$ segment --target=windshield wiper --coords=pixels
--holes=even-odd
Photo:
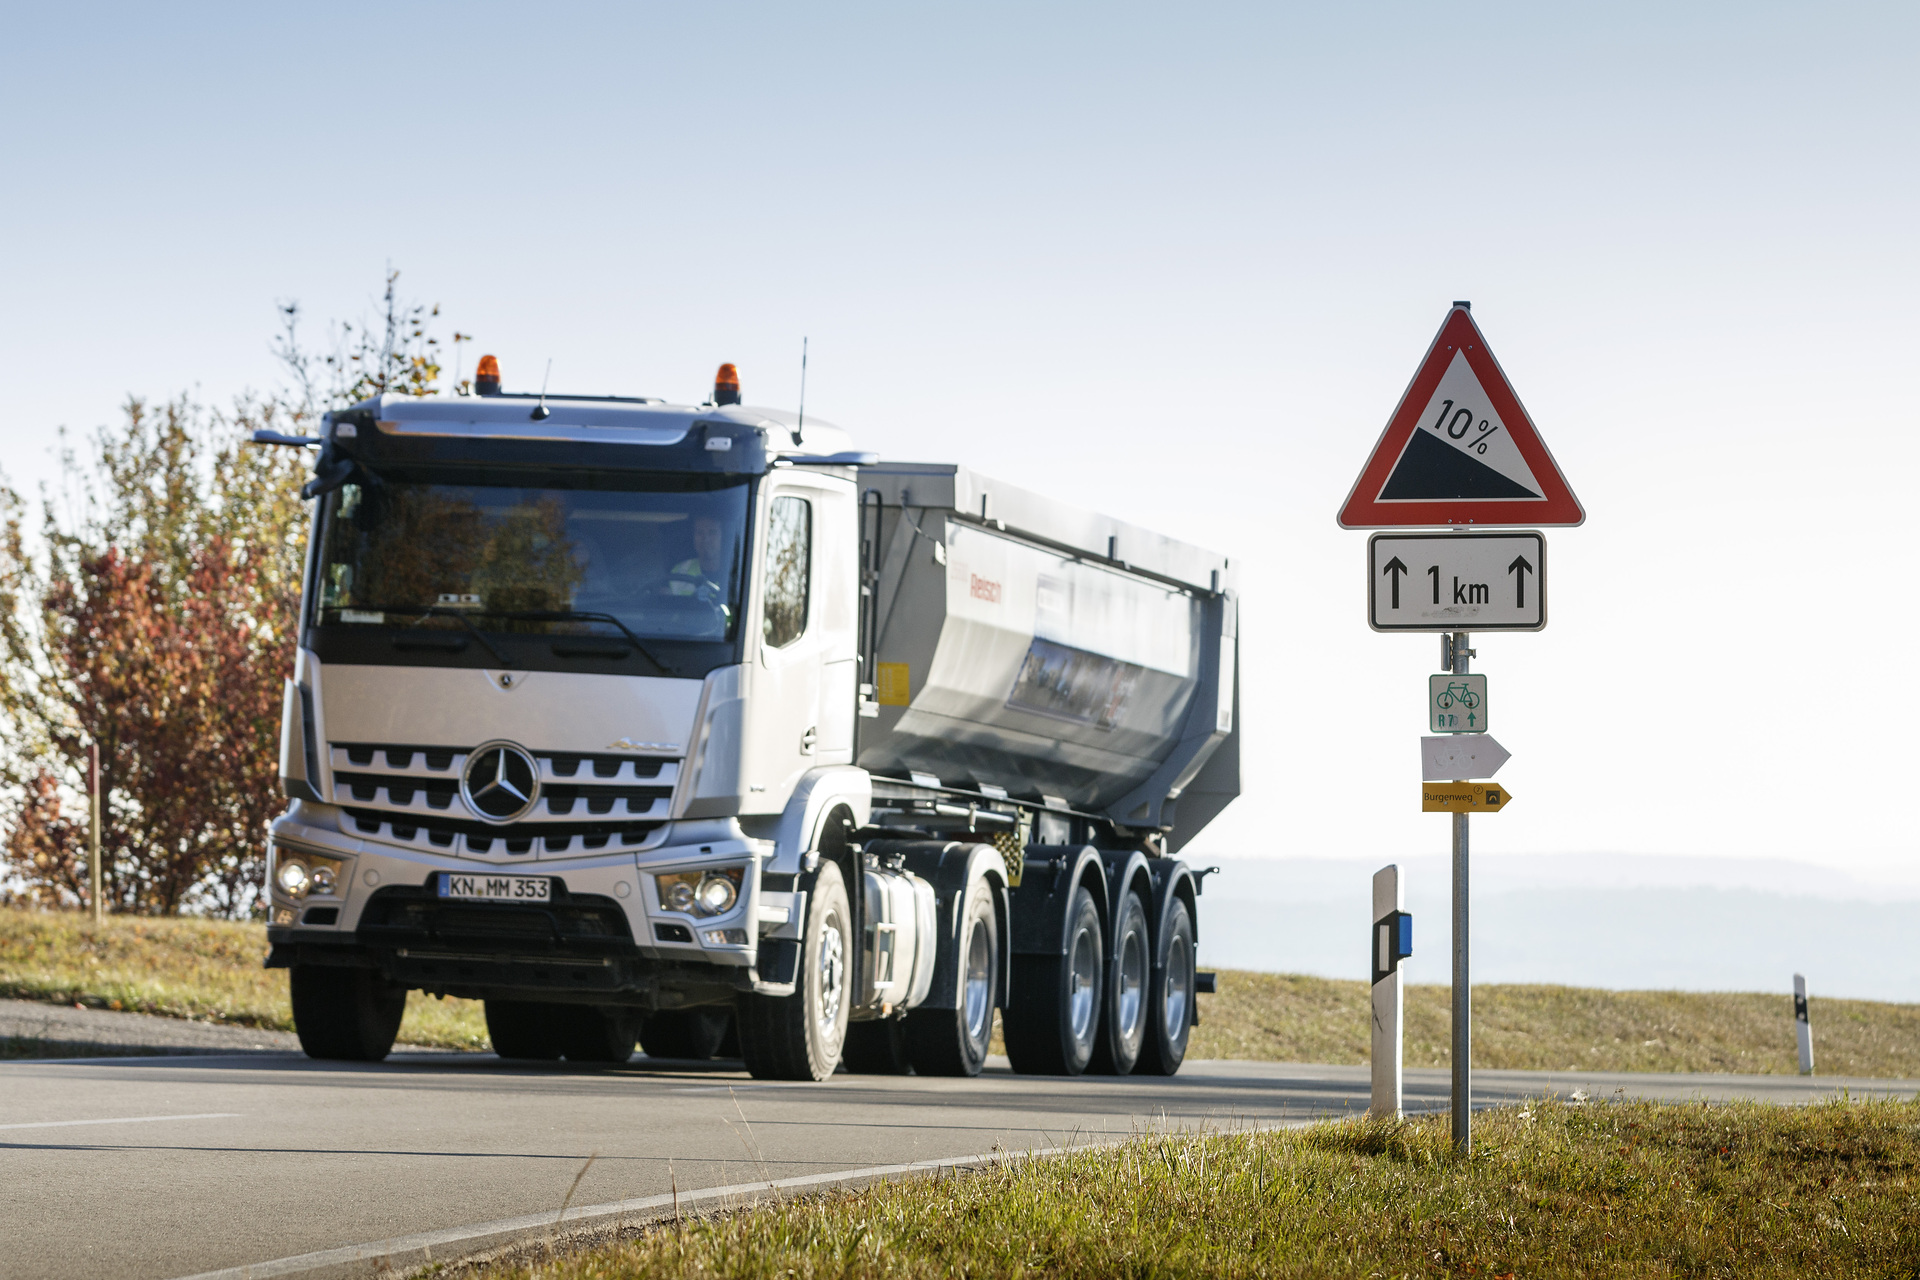
[[[679,676],[677,670],[662,662],[647,648],[634,631],[616,616],[610,613],[572,610],[548,611],[505,611],[483,610],[487,614],[519,621],[597,621],[607,623],[617,628],[640,654],[659,670],[670,676]]]
[[[454,618],[504,666],[510,668],[515,665],[472,621],[473,614],[516,621],[595,621],[607,623],[617,628],[640,655],[664,674],[678,678],[679,672],[655,656],[629,627],[615,615],[599,612],[567,610],[553,611],[521,611],[486,609],[465,609],[442,606],[403,606],[359,605],[353,607],[372,613],[414,615],[418,618],[437,616]]]
[[[421,617],[434,616],[453,617],[500,662],[503,667],[510,668],[514,667],[514,662],[492,643],[467,615],[467,611],[448,607],[430,606],[419,612]]]

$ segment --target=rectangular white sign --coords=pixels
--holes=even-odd
[[[1369,624],[1378,631],[1453,631],[1540,630],[1546,625],[1546,563],[1544,534],[1532,532],[1376,533],[1368,539],[1369,585]]]

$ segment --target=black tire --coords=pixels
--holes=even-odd
[[[1112,936],[1105,999],[1102,1003],[1101,1025],[1088,1071],[1100,1074],[1126,1075],[1133,1070],[1140,1056],[1147,1029],[1154,955],[1146,905],[1135,892],[1124,893]]]
[[[862,1074],[905,1075],[912,1069],[905,1019],[887,1018],[878,1020],[850,1023],[847,1028],[841,1063],[848,1071]]]
[[[1085,885],[1076,888],[1068,916],[1067,945],[1063,955],[1016,957],[1009,1004],[1002,1025],[1009,1059],[1015,1071],[1031,1074],[1080,1075],[1091,1061],[1097,1037],[1105,966],[1103,941],[1098,910]]]
[[[291,1004],[302,1050],[313,1059],[370,1062],[379,1062],[389,1054],[404,1016],[407,988],[387,982],[377,972],[366,969],[325,967],[297,964],[290,969]]]
[[[705,1061],[714,1057],[727,1037],[733,1020],[732,1010],[724,1007],[700,1007],[691,1009],[660,1011],[649,1016],[640,1030],[639,1037],[641,1046],[649,1058]]]
[[[747,1070],[756,1078],[820,1081],[831,1075],[840,1061],[852,998],[851,963],[854,955],[850,924],[851,915],[843,877],[836,863],[822,860],[808,897],[808,917],[794,995],[783,997],[748,994],[740,1004],[740,1043]]]
[[[966,900],[958,932],[959,946],[955,959],[958,980],[957,1009],[916,1008],[907,1015],[906,1026],[909,1055],[916,1074],[928,1076],[970,1077],[978,1074],[984,1066],[991,1040],[994,1006],[1000,989],[998,924],[991,884],[984,879],[976,881]]]
[[[1196,953],[1192,919],[1184,900],[1174,900],[1158,947],[1158,961],[1153,974],[1145,1037],[1135,1073],[1171,1076],[1178,1071],[1184,1059],[1194,1019],[1196,992]]]
[[[557,1019],[552,1016],[554,1007],[546,1003],[489,999],[485,1003],[485,1017],[492,1046],[498,1056],[507,1060],[556,1061],[562,1056],[565,1046]]]
[[[558,1026],[560,1044],[567,1061],[584,1064],[619,1065],[631,1059],[639,1027],[638,1011],[617,1006],[607,1007],[568,1004],[553,1006],[551,1013]]]

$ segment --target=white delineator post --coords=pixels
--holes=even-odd
[[[1404,890],[1397,865],[1389,865],[1375,873],[1372,883],[1372,912],[1371,1063],[1372,1089],[1370,1115],[1401,1119],[1403,1106],[1403,992],[1398,970],[1401,959],[1411,954],[1408,917],[1404,911]]]
[[[1796,973],[1794,977],[1794,1010],[1798,1044],[1799,1070],[1801,1075],[1813,1075],[1814,1065],[1806,987],[1806,981],[1803,975]]]

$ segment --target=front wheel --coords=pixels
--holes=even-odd
[[[849,904],[844,879],[837,864],[822,860],[809,897],[809,913],[795,993],[782,997],[751,994],[742,999],[739,1030],[742,1054],[750,1074],[758,1078],[820,1081],[831,1075],[839,1063],[848,1023],[850,963],[852,954]]]
[[[698,1007],[690,1009],[660,1011],[648,1017],[640,1030],[639,1040],[648,1058],[705,1061],[713,1058],[722,1046],[732,1025],[732,1011],[724,1007]]]
[[[498,1056],[506,1060],[553,1061],[562,1057],[564,1046],[548,1003],[487,999],[484,1006],[485,1018],[492,1047]]]
[[[639,1027],[639,1011],[622,1007],[599,1007],[580,1005],[561,1005],[554,1008],[561,1046],[567,1060],[573,1063],[615,1065],[626,1063],[631,1058]]]
[[[917,1008],[908,1014],[906,1022],[911,1062],[918,1075],[975,1077],[983,1068],[990,1044],[995,997],[998,990],[999,943],[992,885],[979,879],[966,896],[959,932],[957,1009]]]
[[[378,973],[368,969],[325,967],[297,964],[290,971],[291,1004],[297,1033],[304,1052],[313,1059],[374,1062],[382,1061],[391,1050],[404,1014],[407,988],[387,982]]]
[[[1184,900],[1174,900],[1161,941],[1161,963],[1153,970],[1146,1033],[1136,1071],[1144,1074],[1175,1075],[1184,1059],[1194,1018],[1196,989],[1194,932],[1191,916]]]

